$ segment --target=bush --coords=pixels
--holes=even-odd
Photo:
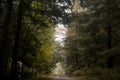
[[[85,76],[91,73],[91,70],[87,68],[82,68],[84,69],[74,71],[72,74],[72,75],[77,76]]]
[[[82,75],[82,71],[81,70],[77,70],[73,72],[72,75],[75,76],[81,76]]]
[[[91,68],[86,68],[79,70],[74,71],[72,74],[74,76],[80,77],[83,76],[87,76],[87,79],[85,80],[120,80],[120,68],[119,67],[109,68],[93,67]]]
[[[96,67],[91,69],[91,73],[89,73],[88,78],[88,80],[120,80],[120,68],[119,67],[108,69],[103,69],[99,67]]]

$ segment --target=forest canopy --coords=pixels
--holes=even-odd
[[[0,0],[0,80],[36,80],[40,79],[44,75],[50,75],[53,69],[56,68],[56,64],[60,63],[60,67],[62,67],[64,74],[75,77],[79,78],[80,77],[85,77],[85,80],[119,80],[120,70],[120,26],[120,0]],[[62,41],[55,41],[55,30],[56,25],[61,25],[65,28],[65,36]]]

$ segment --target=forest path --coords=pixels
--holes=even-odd
[[[55,76],[52,78],[40,78],[37,80],[75,80],[71,78],[72,77],[62,76]]]
[[[74,80],[72,78],[64,76],[56,76],[52,79],[55,80]]]

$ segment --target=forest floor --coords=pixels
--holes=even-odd
[[[52,79],[55,80],[73,80],[73,78],[64,76],[56,76]]]
[[[42,78],[37,80],[73,80],[75,79],[68,77],[64,77],[56,76],[52,78]]]
[[[61,76],[55,76],[51,78],[41,78],[37,80],[87,80],[83,77],[73,77]]]

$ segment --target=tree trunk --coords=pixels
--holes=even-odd
[[[19,6],[18,9],[18,16],[16,28],[15,37],[14,47],[12,48],[14,48],[12,56],[12,60],[11,73],[11,80],[18,80],[19,79],[18,74],[18,62],[17,64],[18,60],[18,56],[19,48],[20,39],[20,35],[22,24],[22,18],[23,14],[22,16],[23,12],[23,0],[20,0]]]
[[[11,15],[12,1],[13,0],[6,0],[6,2],[4,6],[4,11],[2,17],[3,15],[3,18],[0,26],[1,28],[1,33],[0,37],[1,35],[0,42],[0,77],[1,75],[0,80],[6,80],[7,76],[7,70],[8,56],[8,52],[9,54],[8,49],[9,51],[8,46],[8,36],[9,26]]]
[[[111,49],[112,47],[112,36],[111,29],[111,25],[108,25],[107,34],[108,36],[107,41],[107,45],[108,49]]]
[[[108,49],[111,49],[112,47],[112,34],[111,30],[112,26],[111,27],[111,22],[110,17],[112,16],[110,16],[112,12],[110,8],[111,4],[112,6],[111,0],[108,0],[107,7],[108,5],[108,11],[107,12],[108,16],[107,27],[107,37],[108,35],[107,40],[107,45]]]
[[[112,30],[111,21],[110,17],[112,16],[110,16],[112,12],[110,8],[111,5],[113,4],[111,0],[108,0],[107,4],[108,8],[107,11],[108,9],[107,13],[108,15],[107,28],[107,46],[108,50],[112,48]],[[108,58],[107,62],[107,66],[108,68],[112,68],[113,62],[112,64],[113,56],[109,57],[111,58]]]
[[[111,25],[109,25],[107,31],[108,38],[106,39],[108,39],[107,42],[107,48],[110,49],[112,48],[112,40],[111,29]],[[112,56],[108,58],[107,62],[107,66],[108,68],[112,68],[113,62],[112,63],[113,57],[114,56]]]

